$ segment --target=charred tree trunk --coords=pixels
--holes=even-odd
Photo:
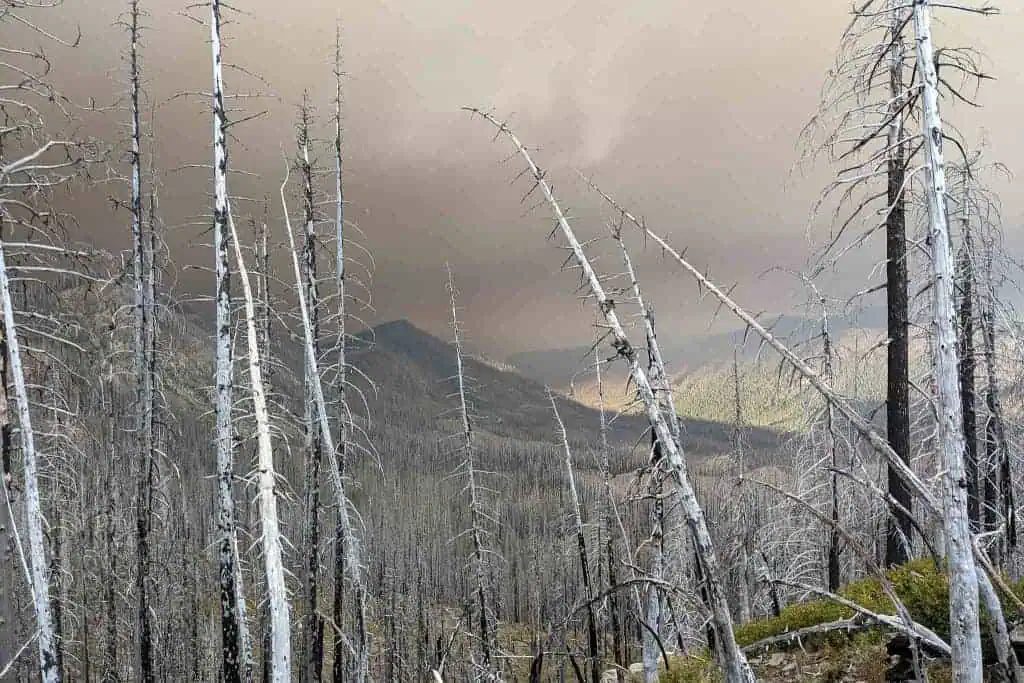
[[[964,458],[967,486],[968,514],[973,532],[977,533],[981,527],[981,507],[979,499],[979,476],[977,422],[975,402],[976,390],[976,365],[974,351],[974,277],[972,261],[972,237],[967,213],[968,199],[964,197],[965,215],[963,219],[962,247],[959,262],[959,293],[960,297],[958,310],[959,324],[959,363],[958,370],[961,402],[963,411],[962,426],[965,449]]]
[[[892,449],[909,468],[910,463],[909,328],[908,270],[906,240],[906,217],[904,189],[906,178],[906,146],[904,142],[903,115],[899,113],[907,96],[903,85],[904,53],[903,31],[905,9],[893,9],[889,55],[890,114],[892,118],[888,133],[887,145],[890,151],[887,166],[886,271],[887,324],[888,331],[886,421],[887,440]],[[903,509],[891,507],[886,540],[886,566],[905,563],[911,555],[910,541],[913,529],[909,515],[913,510],[911,493],[898,472],[890,464],[888,468],[888,491]]]
[[[985,394],[987,413],[985,429],[987,470],[985,480],[985,492],[986,506],[985,510],[986,530],[998,529],[1000,515],[1005,526],[1005,549],[1010,550],[1016,547],[1017,535],[1014,496],[1011,477],[1010,456],[1000,395],[996,364],[996,338],[994,312],[996,297],[992,275],[992,246],[987,244],[985,260],[985,293],[981,314],[986,380]]]
[[[140,73],[138,56],[139,36],[139,6],[137,0],[132,0],[130,10],[130,82],[129,86],[131,129],[131,193],[130,202],[133,261],[134,315],[135,433],[135,446],[139,472],[136,496],[136,583],[138,643],[138,677],[144,683],[153,683],[155,679],[152,646],[150,568],[150,536],[152,520],[152,496],[155,452],[153,438],[153,391],[150,361],[150,328],[153,311],[149,304],[149,244],[144,233],[141,179],[141,138],[139,105]]]
[[[827,583],[830,592],[836,593],[841,583],[841,554],[839,496],[838,471],[838,443],[836,438],[834,408],[827,401],[825,405],[826,436],[831,464],[833,470],[830,474],[830,516],[832,523],[828,533],[827,566]],[[827,309],[822,312],[822,336],[824,363],[823,374],[825,381],[831,384],[834,380],[833,351],[831,336],[829,329]],[[890,470],[890,487],[894,473]]]
[[[322,445],[310,371],[313,364],[305,362],[304,386],[305,392],[304,442],[306,453],[306,468],[304,484],[304,553],[303,581],[306,605],[302,635],[303,653],[300,673],[303,683],[319,683],[323,660],[323,619],[319,616],[318,593],[319,559],[320,542],[319,535],[320,516],[319,483],[322,458]],[[320,351],[320,303],[318,282],[316,219],[316,207],[313,180],[314,173],[310,153],[311,110],[307,93],[303,94],[298,131],[298,168],[302,185],[302,199],[304,223],[304,235],[302,253],[305,294],[309,307],[313,339],[312,351],[319,359]]]

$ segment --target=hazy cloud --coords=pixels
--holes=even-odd
[[[277,98],[247,104],[270,114],[237,129],[231,165],[259,174],[259,180],[237,176],[233,191],[257,198],[275,194],[283,168],[280,150],[292,148],[294,105],[308,88],[326,124],[333,90],[330,62],[336,19],[342,22],[345,54],[346,193],[378,265],[374,291],[378,320],[404,316],[437,332],[445,328],[444,260],[451,260],[462,293],[468,329],[478,345],[494,353],[584,342],[591,313],[573,300],[574,275],[557,273],[563,255],[543,240],[550,226],[544,210],[525,216],[518,199],[528,186],[508,186],[519,167],[499,163],[508,151],[484,125],[458,110],[463,104],[494,108],[533,146],[588,237],[603,231],[600,204],[582,190],[571,169],[579,166],[677,242],[721,280],[741,283],[736,294],[754,309],[786,310],[792,283],[782,276],[758,277],[770,265],[799,266],[807,253],[804,232],[810,203],[828,175],[820,168],[790,178],[799,130],[811,113],[845,19],[846,4],[804,0],[778,4],[749,0],[731,3],[534,0],[506,3],[466,0],[284,3],[259,0],[243,4],[230,33],[226,59],[262,75]],[[166,101],[174,92],[207,90],[209,59],[206,29],[180,16],[177,2],[151,2],[144,51],[150,100],[157,104],[158,163],[165,169],[206,162],[210,125],[198,101]],[[991,57],[997,81],[983,89],[981,112],[951,106],[946,114],[976,140],[985,129],[994,157],[1012,164],[1024,154],[1018,123],[1024,77],[1018,68],[1024,11],[1014,6],[995,19],[956,18],[939,28],[950,41],[979,43]],[[120,88],[122,34],[110,25],[126,1],[67,2],[56,24],[82,24],[85,39],[77,52],[55,55],[64,85],[74,96],[111,100]],[[203,170],[164,172],[163,206],[179,258],[205,265],[212,257],[193,245],[200,229],[185,222],[209,210]],[[651,255],[642,259],[648,287],[656,297],[663,328],[684,333],[705,326],[713,307],[695,303],[695,289]],[[96,195],[75,200],[96,239],[112,247],[127,238]],[[1014,249],[1024,204],[1018,183],[1001,187]],[[257,90],[261,84],[237,72],[228,72],[229,89]],[[182,284],[202,291],[206,275],[185,272]]]

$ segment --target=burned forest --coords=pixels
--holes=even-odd
[[[930,681],[1024,683],[1024,556],[1016,514],[1024,498],[1024,194],[1019,183],[1022,9],[979,2],[864,0],[846,3],[538,3],[320,3],[1,0],[0,26],[0,682],[129,681],[704,683]]]

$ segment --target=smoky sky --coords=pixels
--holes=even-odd
[[[587,343],[593,314],[576,296],[576,274],[558,270],[565,255],[545,239],[552,226],[546,210],[519,203],[530,184],[510,184],[522,166],[503,162],[511,150],[480,121],[459,110],[464,104],[484,108],[509,121],[549,173],[584,239],[606,234],[607,213],[572,172],[577,167],[687,251],[692,260],[725,284],[737,283],[736,296],[753,311],[788,312],[803,296],[793,278],[771,267],[800,268],[808,258],[808,211],[830,172],[823,164],[797,166],[799,132],[814,110],[848,12],[848,3],[813,0],[712,2],[523,0],[514,3],[473,0],[290,3],[242,0],[228,27],[225,61],[243,68],[226,71],[229,92],[266,95],[238,103],[247,111],[268,113],[233,130],[231,156],[233,192],[255,201],[238,200],[235,212],[259,212],[263,195],[271,196],[271,219],[280,218],[277,189],[294,145],[295,106],[305,89],[318,109],[322,162],[331,164],[328,145],[333,89],[331,66],[336,21],[342,26],[344,61],[345,185],[349,216],[359,224],[375,263],[372,322],[404,317],[434,332],[446,332],[445,261],[451,262],[461,297],[463,321],[476,347],[492,354]],[[148,3],[143,50],[148,106],[154,114],[156,162],[161,176],[160,210],[169,226],[181,291],[203,292],[213,279],[198,267],[213,261],[200,236],[209,214],[208,171],[211,125],[205,94],[211,78],[208,29],[183,15],[205,18],[209,10],[161,0]],[[979,93],[982,110],[946,103],[943,114],[975,142],[985,141],[988,158],[1014,165],[1024,152],[1018,125],[1024,90],[1019,37],[1024,34],[1024,10],[1009,0],[998,18],[944,15],[937,28],[940,43],[977,45],[987,54],[987,68],[996,78]],[[77,50],[51,50],[58,82],[70,96],[111,103],[124,89],[124,32],[112,24],[128,3],[117,0],[69,1],[46,25],[65,32],[80,24],[84,37]],[[694,286],[650,251],[637,254],[644,283],[655,302],[663,333],[689,334],[706,329],[715,307],[699,300]],[[102,199],[116,189],[82,190],[72,204],[93,239],[107,248],[126,247],[127,229]],[[1010,248],[1019,251],[1024,202],[1018,181],[1005,181],[996,187],[1002,196]],[[851,260],[835,284],[839,290],[866,279],[880,252]],[[115,140],[125,132],[114,111],[88,118],[96,133]],[[622,269],[606,248],[598,264],[608,273]]]

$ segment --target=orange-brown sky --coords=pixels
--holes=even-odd
[[[790,176],[798,156],[797,135],[814,108],[850,3],[813,0],[708,2],[524,0],[517,2],[400,0],[296,3],[242,0],[233,4],[246,12],[230,27],[226,59],[262,75],[276,98],[246,105],[270,114],[237,129],[231,164],[260,175],[233,180],[236,193],[275,197],[283,168],[281,149],[292,150],[294,104],[308,87],[326,125],[333,88],[330,64],[336,18],[343,26],[346,77],[346,195],[376,261],[374,320],[407,317],[435,332],[445,330],[444,261],[451,261],[462,293],[465,322],[476,346],[490,353],[586,343],[592,314],[574,299],[574,275],[557,272],[563,255],[544,239],[550,226],[543,209],[526,215],[517,201],[528,186],[509,186],[519,167],[500,165],[509,149],[491,142],[493,132],[458,109],[465,104],[489,108],[508,118],[550,171],[585,237],[602,233],[600,203],[584,191],[571,169],[578,166],[688,250],[692,259],[725,283],[738,282],[736,296],[754,310],[785,311],[794,307],[794,282],[784,276],[761,276],[770,266],[800,267],[808,252],[805,231],[810,205],[829,172],[820,166]],[[165,101],[178,90],[207,91],[210,77],[207,29],[179,15],[185,6],[174,0],[150,1],[144,50],[148,93],[157,108],[158,163],[164,170],[208,161],[209,115],[199,102]],[[995,80],[982,90],[983,111],[948,105],[943,113],[973,140],[988,139],[988,159],[1005,161],[1019,172],[1024,149],[1019,116],[1024,102],[1024,11],[1016,0],[1007,0],[1001,17],[984,19],[948,15],[938,28],[940,44],[977,44],[987,53]],[[60,83],[75,97],[111,101],[121,87],[123,34],[111,26],[125,0],[69,0],[48,25],[60,29],[79,23],[85,36],[77,51],[52,51]],[[165,171],[162,205],[179,262],[204,265],[213,258],[196,243],[201,227],[184,223],[208,213],[206,171]],[[665,333],[690,334],[706,327],[714,306],[697,302],[695,288],[650,255],[640,259]],[[78,203],[96,240],[111,248],[127,236],[113,217],[96,210],[96,196]],[[1000,184],[1011,247],[1019,250],[1024,198],[1019,181]],[[182,288],[203,292],[208,275],[179,268]],[[864,276],[877,256],[877,248],[843,275],[848,283]],[[259,83],[229,70],[227,88],[255,90]]]

